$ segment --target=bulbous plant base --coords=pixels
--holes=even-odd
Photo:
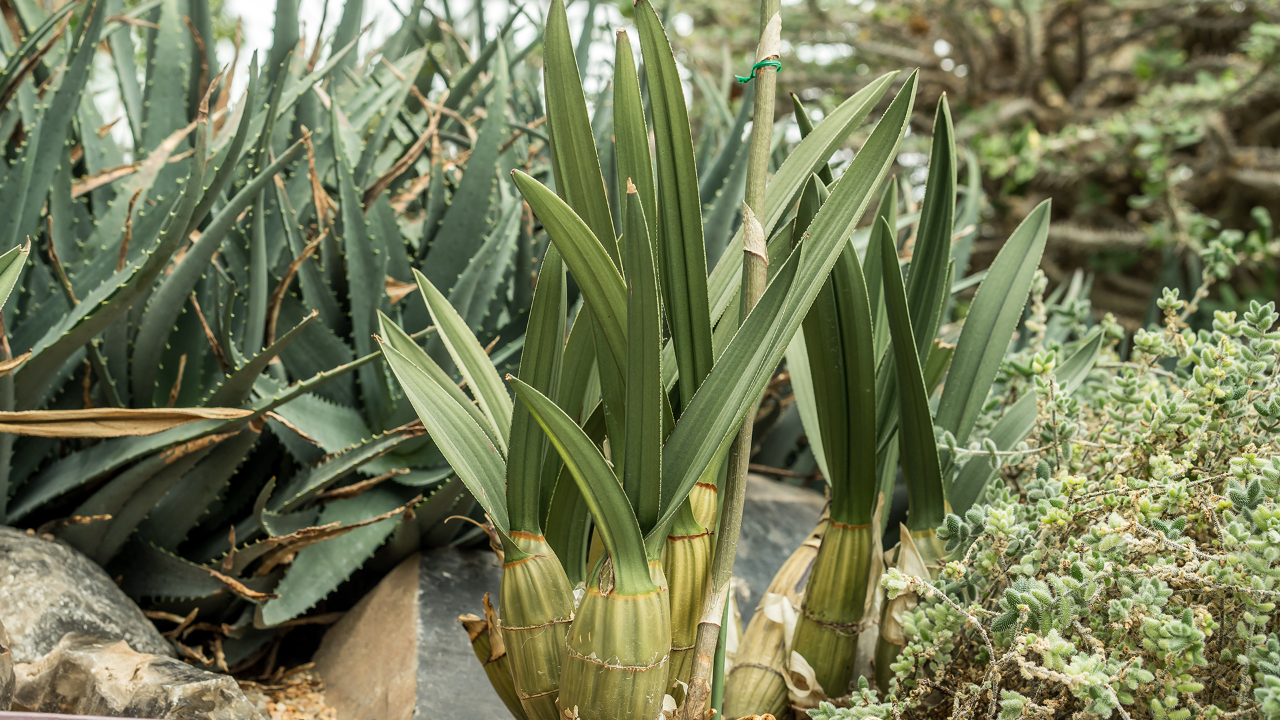
[[[806,589],[792,644],[793,650],[805,658],[814,670],[816,680],[828,697],[838,697],[847,693],[852,677],[856,654],[857,628],[864,611],[873,539],[871,525],[850,525],[830,520],[817,555]]]
[[[671,657],[668,669],[667,689],[680,702],[683,698],[678,682],[687,683],[692,672],[694,647],[704,598],[710,577],[712,543],[710,533],[700,527],[693,527],[694,533],[689,535],[670,535],[667,539],[663,559],[664,572],[668,582],[671,607]]]
[[[784,625],[767,619],[762,599],[743,635],[734,666],[725,681],[723,714],[726,719],[769,714],[781,718],[788,708],[788,692],[783,673],[787,672],[787,642]],[[805,580],[809,575],[828,522],[824,517],[806,540],[792,554],[775,575],[764,593],[782,595],[795,606],[801,602]]]
[[[573,594],[563,568],[550,547],[541,536],[512,533],[512,540],[528,557],[504,562],[500,594],[501,625],[517,694],[529,720],[554,720],[558,717],[556,702],[566,650],[566,636],[574,617]]]
[[[714,529],[718,508],[718,490],[715,484],[703,482],[698,482],[691,491],[689,497],[694,519],[704,528]]]
[[[559,717],[583,720],[652,720],[660,715],[665,694],[671,637],[669,602],[664,587],[642,595],[602,594],[597,583],[592,585],[582,601],[568,636],[568,651],[560,680]]]

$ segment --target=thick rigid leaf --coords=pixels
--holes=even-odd
[[[707,270],[697,175],[687,109],[679,73],[671,46],[651,2],[636,4],[635,12],[646,69],[646,82],[652,107],[658,202],[657,216],[653,218],[654,240],[659,262],[665,313],[675,351],[678,370],[681,407],[687,406],[715,362],[711,339],[711,321],[708,296]]]
[[[529,320],[519,367],[519,378],[548,396],[557,396],[564,345],[567,304],[567,286],[563,264],[554,246],[550,246],[544,259],[529,312]],[[524,405],[514,406],[511,417],[507,473],[507,502],[513,531],[542,535],[542,506],[540,480],[547,447],[546,437]]]
[[[427,278],[446,293],[451,293],[474,256],[479,239],[494,231],[488,218],[499,178],[498,169],[499,152],[508,135],[506,105],[509,84],[505,56],[499,49],[499,62],[495,63],[495,91],[487,108],[488,112],[457,189],[453,194],[438,231],[430,240],[425,262],[420,266]]]
[[[152,16],[159,26],[151,35],[153,44],[149,48],[146,60],[146,81],[143,87],[144,97],[143,109],[144,113],[143,138],[144,147],[153,147],[170,133],[187,123],[186,87],[189,74],[192,37],[183,22],[186,4],[174,0],[164,0],[158,9],[158,16]]]
[[[364,439],[348,447],[322,458],[319,462],[296,473],[279,493],[274,494],[265,508],[278,513],[291,512],[300,508],[334,483],[354,472],[365,468],[371,463],[391,452],[407,441],[420,435],[420,431],[402,428],[372,438]]]
[[[955,350],[955,346],[944,342],[936,338],[931,345],[928,355],[922,369],[927,395],[932,397],[951,363]]]
[[[961,234],[959,240],[954,243],[952,249],[952,256],[962,275],[968,269],[970,256],[978,234],[977,225],[983,192],[982,187],[982,172],[977,158],[971,149],[965,148],[965,160],[967,168],[967,177],[965,185],[965,201],[956,218],[956,232]]]
[[[273,625],[286,621],[304,613],[326,596],[363,564],[394,530],[402,518],[393,516],[373,524],[358,528],[338,537],[304,548],[298,554],[275,589],[279,596],[262,606],[263,624]],[[336,501],[326,505],[318,521],[323,525],[331,523],[352,524],[395,510],[405,502],[405,489],[382,485],[350,499]]]
[[[508,516],[505,501],[505,463],[501,453],[467,409],[460,404],[450,392],[439,384],[424,370],[415,365],[384,341],[380,346],[389,366],[439,449],[499,530],[509,532]]]
[[[261,436],[261,430],[248,423],[240,432],[222,442],[217,452],[205,457],[189,472],[156,504],[155,508],[139,526],[139,537],[170,550],[175,549],[200,522],[211,506],[228,488],[228,483]]]
[[[704,239],[708,256],[716,257],[722,254],[739,220],[746,189],[746,177],[750,145],[746,143],[739,143],[738,151],[731,159],[732,165],[718,195],[714,197],[704,221]]]
[[[750,407],[754,405],[790,341],[871,200],[874,191],[886,177],[908,123],[918,79],[913,73],[888,108],[814,219],[803,243],[780,266],[755,309],[750,313],[689,406],[684,411],[663,449],[663,496],[662,517],[654,532],[665,532],[681,504],[711,460],[721,440],[736,429]]]
[[[241,213],[250,206],[276,174],[292,163],[305,147],[299,141],[251,180],[224,205],[203,230],[198,240],[188,248],[186,253],[151,296],[141,320],[134,344],[130,374],[135,397],[150,397],[155,380],[155,358],[159,356],[186,300],[208,268],[213,256],[219,249]]]
[[[1035,393],[1026,393],[1010,407],[987,435],[1000,452],[1009,451],[1031,433],[1035,426],[1037,417],[1037,398]],[[991,465],[989,457],[979,455],[973,457],[964,465],[950,489],[949,498],[953,512],[963,514],[981,498],[987,485],[997,472]],[[1074,353],[1055,370],[1059,391],[1069,395],[1075,392],[1093,369],[1104,339],[1101,327],[1095,327],[1079,344]]]
[[[113,568],[119,570],[122,577],[121,589],[132,598],[154,597],[172,599],[204,598],[225,591],[225,585],[207,568],[177,556],[148,542],[134,540],[121,555],[121,560]],[[274,579],[265,576],[244,581],[246,586],[259,591],[265,590]]]
[[[50,188],[87,80],[106,12],[106,2],[98,2],[89,7],[89,18],[82,18],[73,54],[51,99],[46,95],[47,107],[33,128],[28,129],[18,162],[9,172],[0,189],[0,199],[7,212],[4,234],[0,239],[3,246],[22,244],[27,233],[35,231],[41,209],[45,205],[46,191]]]
[[[838,106],[805,138],[794,148],[769,181],[765,194],[764,213],[756,213],[767,238],[771,237],[773,230],[786,213],[793,207],[796,197],[810,176],[826,164],[834,152],[867,116],[885,93],[897,73],[888,73],[873,81]],[[741,262],[742,232],[740,227],[717,261],[708,281],[712,322],[718,322],[741,286]]]
[[[592,309],[592,317],[602,328],[609,348],[620,368],[625,368],[627,349],[624,329],[626,325],[626,292],[621,274],[601,243],[579,216],[562,200],[535,179],[517,170],[513,174],[517,186],[554,243]]]
[[[595,522],[595,529],[613,560],[616,589],[621,595],[633,595],[651,591],[655,588],[649,574],[648,559],[639,525],[625,493],[605,458],[586,433],[549,399],[515,378],[508,378],[520,400],[526,404],[555,447],[578,486]]]
[[[629,190],[625,197],[623,250],[627,273],[628,305],[628,345],[630,353],[627,366],[625,424],[626,442],[622,476],[624,488],[643,532],[648,532],[656,522],[659,514],[661,477],[661,449],[665,435],[663,431],[663,405],[665,390],[662,382],[661,355],[663,343],[658,281],[654,255],[639,194]]]
[[[207,118],[201,117],[196,124],[196,144],[193,161],[179,199],[166,219],[159,237],[144,255],[131,263],[90,294],[59,322],[47,331],[34,349],[33,358],[16,373],[18,380],[15,407],[19,409],[34,409],[44,402],[46,392],[70,357],[127,311],[148,290],[170,260],[171,256],[186,239],[191,229],[192,215],[200,194],[200,184],[205,174]],[[150,359],[153,364],[158,354]]]
[[[902,468],[909,499],[908,527],[917,531],[932,530],[942,522],[946,513],[946,504],[937,447],[925,384],[913,339],[911,318],[908,311],[905,290],[892,243],[887,232],[882,238],[882,262],[883,286],[891,332],[900,410],[898,433]]]
[[[331,289],[324,281],[317,262],[304,262],[297,269],[298,282],[301,289],[301,296],[306,306],[319,312],[321,321],[330,332],[339,326],[340,309]],[[304,251],[306,244],[299,219],[288,199],[287,191],[280,186],[276,186],[277,207],[281,209],[281,222],[284,227],[290,256],[295,259]],[[289,303],[287,296],[283,302]]]
[[[938,408],[936,424],[952,433],[958,444],[965,445],[990,390],[1021,318],[1035,273],[1046,245],[1050,216],[1050,201],[1046,200],[1034,209],[1007,240],[989,269],[985,280],[979,287],[964,322]]]
[[[512,409],[512,401],[491,360],[463,319],[438,289],[420,273],[415,270],[415,277],[434,324],[452,359],[459,369],[499,439],[502,452],[507,453],[506,437],[510,429]]]
[[[951,256],[951,238],[953,234],[957,169],[955,142],[950,112],[945,95],[939,101],[935,117],[933,142],[919,228],[914,244],[906,289],[907,303],[913,325],[915,345],[920,363],[924,362],[938,326],[938,311],[946,298],[949,285],[943,282]]]
[[[0,308],[7,303],[8,298],[21,276],[29,250],[29,246],[17,246],[0,256]]]
[[[426,47],[414,51],[396,63],[397,72],[404,76],[403,81],[396,77],[396,82],[387,84],[397,90],[391,99],[377,108],[381,116],[372,132],[365,139],[365,145],[355,169],[355,179],[358,186],[365,187],[369,184],[374,165],[387,140],[395,123],[400,122],[398,110],[403,109],[411,87],[417,80],[426,59]],[[488,109],[505,120],[504,104],[500,100],[505,95],[495,95],[500,99],[489,104]],[[505,74],[505,56],[501,54],[497,72]],[[501,90],[501,83],[495,83],[495,87]],[[501,53],[502,45],[497,49]]]
[[[63,410],[8,412],[0,412],[0,432],[29,436],[77,438],[106,438],[151,435],[190,423],[213,419],[233,419],[250,415],[252,411],[233,408],[174,408],[152,409],[104,408],[78,410]]]
[[[249,275],[247,309],[245,327],[241,338],[243,353],[257,353],[263,346],[267,311],[270,294],[268,286],[268,273],[266,189],[256,197],[249,219],[249,261],[247,270]]]
[[[254,413],[241,418],[198,421],[148,436],[108,439],[55,461],[26,483],[10,509],[7,521],[12,524],[53,499],[156,451],[218,432],[226,432],[320,387],[325,383],[381,358],[381,354],[372,354],[294,384],[278,392],[255,400],[251,408]]]
[[[589,307],[580,303],[579,309],[564,346],[560,377],[555,398],[557,404],[573,419],[585,427],[587,422],[587,414],[596,409],[600,415],[599,420],[603,424],[602,408],[598,408],[599,386],[595,357],[594,330]],[[561,473],[563,464],[557,452],[545,452],[540,482],[541,488],[540,503],[544,529],[549,527],[550,518],[548,514]],[[573,485],[572,479],[565,479],[569,485]],[[601,442],[605,431],[601,430]]]
[[[700,174],[700,200],[705,205],[709,204],[722,189],[730,174],[731,166],[737,162],[743,146],[748,144],[745,140],[746,123],[750,120],[754,105],[754,97],[755,83],[748,83],[742,95],[739,110],[729,127],[722,146],[707,171]],[[708,88],[708,96],[715,90]],[[720,257],[716,254],[707,257]]]
[[[615,265],[620,265],[615,232],[579,72],[576,61],[563,0],[553,0],[547,14],[544,41],[544,84],[547,107],[547,130],[550,137],[555,183],[558,193],[599,240]],[[569,263],[568,253],[561,247],[562,254]]]
[[[340,132],[332,132],[334,165],[339,188],[341,229],[346,268],[353,344],[357,355],[373,352],[372,337],[378,322],[377,313],[384,303],[387,253],[378,249],[369,233],[369,222],[365,217],[353,172],[350,154]],[[370,364],[357,371],[366,417],[379,428],[390,414],[392,403],[389,386],[382,367]],[[331,127],[338,128],[339,118],[336,102],[331,104]]]
[[[132,531],[168,488],[210,451],[225,435],[210,435],[157,452],[114,478],[77,507],[74,514],[82,516],[111,515],[110,520],[82,525],[71,525],[59,531],[59,536],[101,564],[110,560]],[[132,511],[122,516],[122,511],[129,507]]]
[[[619,30],[616,36],[613,101],[613,121],[617,170],[617,188],[624,193],[629,179],[636,188],[642,204],[645,218],[650,222],[657,217],[657,209],[652,160],[650,155],[649,134],[645,119],[644,107],[631,44],[626,31]]]
[[[488,314],[490,303],[500,291],[500,284],[511,264],[519,235],[522,206],[518,199],[512,199],[507,202],[502,216],[491,229],[489,237],[470,259],[449,294],[449,301],[472,330],[478,334]],[[434,260],[428,260],[428,268]]]
[[[253,389],[255,380],[266,370],[268,365],[293,339],[297,337],[308,324],[318,316],[314,311],[304,318],[302,322],[229,376],[210,394],[203,404],[208,407],[233,406],[244,403]]]

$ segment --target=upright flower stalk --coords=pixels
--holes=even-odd
[[[756,84],[753,125],[749,149],[743,219],[743,242],[742,319],[746,318],[764,293],[768,278],[768,256],[765,233],[756,215],[763,212],[773,122],[777,66],[763,63],[778,60],[781,48],[780,0],[761,0],[761,31],[753,73]],[[740,530],[745,493],[745,480],[751,451],[754,402],[743,420],[729,453],[721,517],[715,540],[710,587],[705,596],[694,648],[694,665],[685,702],[680,711],[682,720],[701,718],[711,693],[717,642],[720,636]]]

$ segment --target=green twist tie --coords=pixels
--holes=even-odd
[[[763,67],[775,67],[780,72],[783,64],[778,60],[764,60],[754,64],[751,69],[750,76],[735,76],[738,83],[746,84],[755,78],[758,70]]]

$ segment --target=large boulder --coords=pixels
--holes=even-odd
[[[15,678],[12,655],[9,648],[9,640],[2,623],[0,623],[0,712],[9,710],[14,692]]]
[[[9,633],[13,663],[32,663],[46,655],[69,633],[81,633],[102,639],[123,640],[135,651],[173,657],[173,649],[152,624],[99,566],[66,544],[0,525],[0,620]]]
[[[325,700],[343,720],[395,720],[447,718],[510,718],[510,713],[494,691],[472,649],[467,633],[457,621],[459,614],[482,612],[481,601],[487,591],[496,602],[501,575],[492,551],[445,548],[406,559],[327,632],[315,657],[316,671],[325,681]]]
[[[261,720],[261,716],[231,677],[204,671],[173,658],[133,651],[126,642],[72,633],[65,636],[49,654],[34,663],[16,665],[17,691],[14,698],[15,708],[34,712],[182,720]]]

